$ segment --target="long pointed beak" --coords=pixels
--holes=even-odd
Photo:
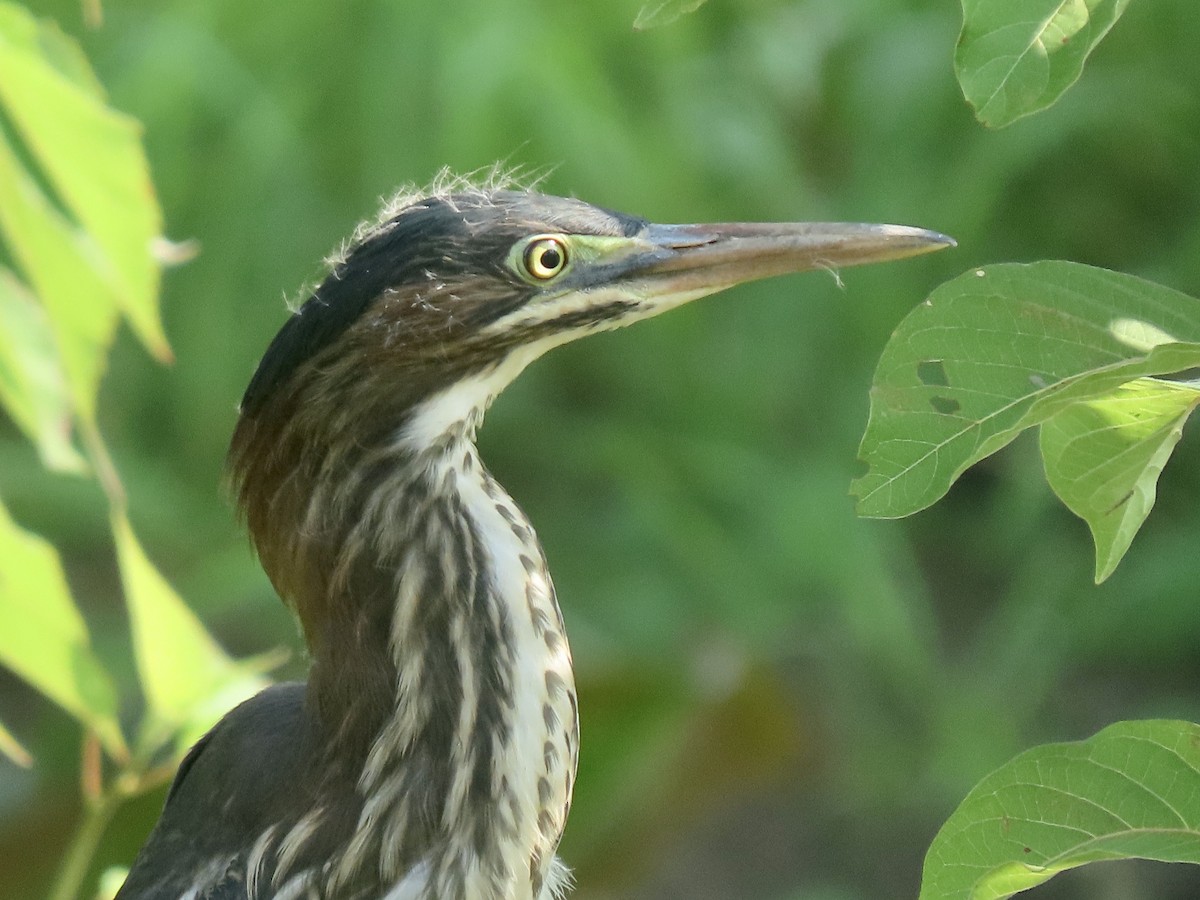
[[[728,223],[722,224],[648,225],[639,237],[654,247],[649,253],[637,255],[625,273],[628,278],[651,283],[655,294],[662,295],[700,291],[707,293],[747,281],[820,268],[832,269],[899,259],[954,246],[954,239],[933,231],[906,226],[852,223]]]
[[[849,223],[725,223],[721,224],[646,224],[633,234],[621,237],[578,233],[564,236],[571,251],[577,253],[573,267],[526,303],[491,323],[489,334],[535,324],[534,336],[548,336],[537,351],[596,332],[622,327],[744,282],[820,268],[828,270],[904,258],[955,246],[955,240],[937,232],[907,226]]]

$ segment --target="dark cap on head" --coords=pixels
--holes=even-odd
[[[241,401],[242,415],[254,416],[266,399],[304,363],[335,342],[386,291],[410,284],[457,278],[475,271],[502,279],[512,287],[512,306],[520,303],[535,291],[504,265],[512,244],[532,232],[547,231],[631,237],[645,226],[644,220],[571,199],[506,190],[478,190],[417,199],[362,232],[307,300],[287,320],[266,351]]]

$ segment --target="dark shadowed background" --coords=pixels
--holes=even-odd
[[[547,174],[542,188],[663,221],[810,219],[890,221],[936,228],[959,238],[958,250],[877,268],[783,279],[731,291],[647,324],[561,349],[535,365],[495,406],[480,437],[484,458],[537,525],[554,572],[578,667],[583,739],[577,794],[562,853],[578,874],[577,899],[899,900],[916,897],[924,849],[957,802],[990,769],[1037,742],[1083,738],[1114,719],[1200,716],[1199,442],[1188,434],[1161,482],[1158,507],[1117,575],[1097,589],[1087,529],[1054,501],[1028,438],[970,473],[942,504],[906,522],[859,521],[848,496],[873,366],[892,327],[938,283],[984,262],[1065,258],[1141,274],[1195,295],[1200,290],[1200,6],[1193,0],[1133,4],[1073,90],[1053,109],[996,134],[979,128],[960,97],[950,64],[961,11],[951,0],[714,0],[668,26],[634,33],[641,0],[245,3],[241,0],[107,0],[104,29],[86,32],[74,2],[35,4],[80,38],[117,106],[141,119],[170,237],[200,242],[198,259],[167,274],[162,308],[177,362],[163,370],[123,334],[102,393],[102,424],[131,495],[132,518],[150,554],[232,653],[293,648],[280,677],[303,676],[297,632],[255,562],[218,484],[238,398],[291,299],[322,273],[320,260],[397,186],[503,161]],[[31,772],[0,759],[0,898],[42,898],[77,815],[78,726],[1,670],[0,716],[38,757]],[[92,483],[44,475],[30,446],[0,421],[0,492],[18,520],[58,544],[104,660],[136,683],[102,495]],[[1126,900],[1200,897],[1200,877],[1194,869],[1121,863],[1057,878],[1032,897]],[[162,792],[127,806],[105,840],[98,866],[128,862],[159,811]]]

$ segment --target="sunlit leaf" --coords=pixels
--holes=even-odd
[[[268,664],[262,661],[236,662],[227,655],[146,556],[125,517],[115,514],[112,522],[122,580],[130,614],[137,667],[148,710],[150,731],[187,735],[180,745],[199,736],[233,705],[259,691],[267,683],[259,673]]]
[[[161,232],[161,219],[141,142],[141,126],[134,120],[110,108],[78,47],[49,22],[39,22],[19,7],[0,3],[0,102],[64,208],[88,236],[86,262],[93,267],[148,348],[162,360],[171,356],[160,322],[157,305],[159,267],[152,254],[152,244]]]
[[[978,783],[941,829],[926,856],[920,900],[999,900],[1042,883],[1057,873],[1089,862],[1128,858],[1200,863],[1200,726],[1184,721],[1117,722],[1086,741],[1040,746],[1021,754]]]
[[[44,464],[52,470],[78,472],[84,468],[84,462],[71,443],[71,408],[65,382],[45,313],[11,271],[0,265],[0,404],[37,447]]]
[[[685,15],[691,14],[700,8],[708,0],[655,0],[642,7],[635,19],[633,26],[634,31],[642,31],[672,23]]]
[[[963,93],[981,122],[992,127],[1002,127],[1053,104],[1080,76],[1087,57],[1123,13],[1130,0],[963,0],[964,22],[955,57],[955,67]]]
[[[1041,425],[1041,448],[1050,485],[1069,508],[1089,523],[1097,548],[1096,580],[1103,581],[1115,569],[1154,503],[1158,478],[1180,437],[1184,423],[1200,402],[1200,392],[1193,386],[1152,379],[1140,379],[1123,385],[1109,395],[1071,405]]]
[[[873,383],[870,419],[859,453],[869,468],[852,486],[862,515],[878,517],[904,516],[938,501],[966,468],[1009,443],[1021,430],[1042,423],[1077,401],[1102,397],[1137,377],[1178,372],[1200,364],[1200,300],[1131,276],[1071,263],[1050,261],[1026,265],[1001,265],[973,271],[941,286],[897,327],[882,355]]]
[[[15,259],[46,310],[76,412],[85,419],[94,420],[96,397],[104,368],[106,354],[115,333],[118,311],[112,289],[102,278],[90,260],[86,241],[51,204],[25,169],[0,128],[0,229]]]
[[[73,601],[56,551],[41,538],[18,527],[0,505],[0,662],[90,728],[113,757],[122,758],[126,748],[118,723],[117,698],[112,679],[92,650],[86,625]]]
[[[24,768],[29,768],[33,762],[33,758],[29,753],[13,736],[0,721],[0,753],[16,764]]]
[[[105,869],[101,874],[94,900],[112,900],[123,885],[128,875],[128,868],[123,866],[114,866]]]

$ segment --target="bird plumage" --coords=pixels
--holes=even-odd
[[[481,463],[473,439],[491,400],[532,360],[559,343],[646,317],[742,280],[806,268],[895,258],[946,245],[941,235],[890,226],[759,225],[663,226],[573,200],[495,187],[459,187],[407,199],[364,230],[269,346],[244,397],[229,456],[232,485],[258,555],[278,593],[298,614],[313,663],[307,684],[271,688],[229,713],[185,759],[158,824],[136,861],[118,900],[457,900],[548,900],[566,888],[565,870],[554,856],[569,810],[578,748],[578,721],[570,652],[547,564],[529,521]]]

